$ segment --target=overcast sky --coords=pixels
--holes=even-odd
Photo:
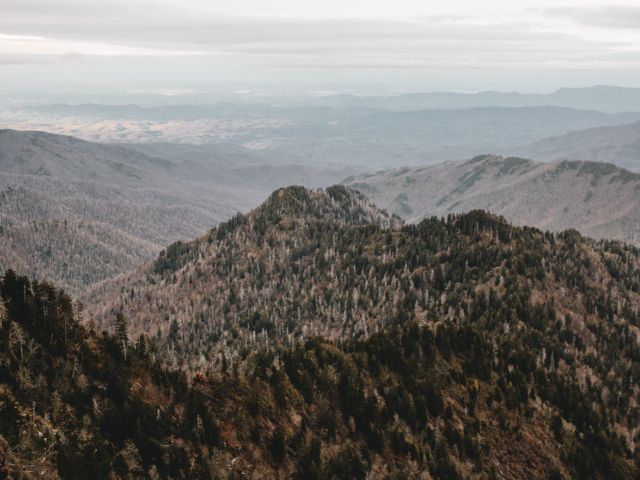
[[[599,1],[595,0],[551,1],[515,0],[441,0],[437,2],[412,0],[165,0],[0,0],[0,91],[79,88],[93,91],[127,89],[174,89],[221,85],[243,88],[291,88],[295,85],[301,90],[407,91],[453,90],[457,91],[500,90],[548,91],[564,86],[585,86],[595,84],[640,85],[640,2],[636,0]]]

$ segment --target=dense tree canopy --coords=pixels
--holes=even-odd
[[[96,291],[82,316],[114,334],[95,333],[76,324],[78,307],[55,288],[6,273],[0,290],[7,313],[0,330],[0,432],[5,463],[32,475],[39,464],[51,477],[80,478],[217,478],[246,476],[256,478],[566,478],[631,479],[640,476],[639,358],[640,255],[636,249],[614,242],[594,242],[573,231],[555,234],[511,226],[502,219],[479,211],[402,227],[354,193],[338,187],[323,193],[286,188],[249,215],[237,216],[199,240],[170,247],[148,268]]]

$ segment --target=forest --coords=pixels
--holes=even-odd
[[[11,478],[253,478],[632,479],[640,475],[639,345],[640,261],[638,249],[617,242],[593,241],[572,230],[558,234],[509,225],[504,219],[479,211],[406,225],[376,209],[361,196],[340,186],[321,191],[293,188],[276,191],[266,203],[247,215],[239,215],[195,241],[174,244],[137,273],[105,286],[80,303],[53,286],[7,272],[1,281],[2,317],[0,332],[0,446],[3,472]]]

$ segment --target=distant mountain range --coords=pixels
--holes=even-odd
[[[349,178],[343,183],[364,193],[379,206],[408,220],[414,222],[433,215],[440,216],[481,208],[502,215],[518,225],[528,225],[556,231],[574,228],[591,237],[620,239],[636,244],[640,244],[640,176],[610,164],[593,162],[563,161],[545,163],[514,157],[483,155],[467,161],[453,162],[422,168],[400,168]]]
[[[460,109],[490,107],[524,107],[551,106],[578,109],[594,110],[611,113],[635,111],[640,111],[640,88],[631,88],[601,85],[583,88],[563,88],[548,94],[531,94],[516,92],[507,92],[487,91],[476,93],[437,92],[419,93],[408,93],[395,95],[363,96],[349,94],[333,95],[319,98],[314,101],[320,105],[338,107],[366,107],[397,111],[408,111],[430,109]]]
[[[1,130],[0,138],[0,269],[12,267],[40,279],[53,280],[75,295],[92,283],[125,271],[155,254],[164,246],[179,239],[190,238],[203,232],[212,225],[254,205],[266,197],[273,188],[292,183],[320,186],[336,182],[354,169],[330,169],[281,164],[264,164],[246,151],[242,156],[232,148],[160,145],[129,146],[97,144],[70,137],[37,132]]]
[[[632,171],[640,172],[640,121],[630,124],[610,126],[603,126],[574,131],[558,136],[545,138],[519,148],[511,149],[509,153],[545,161],[550,161],[560,159],[587,160],[612,163]]]
[[[288,106],[284,107],[222,103],[207,105],[141,106],[131,105],[48,105],[0,112],[0,123],[16,128],[46,129],[56,133],[69,134],[91,140],[125,143],[189,143],[203,146],[214,145],[244,157],[259,157],[268,163],[283,163],[336,168],[347,165],[363,168],[387,168],[400,165],[420,165],[470,157],[482,152],[507,152],[547,137],[562,135],[571,131],[603,126],[620,125],[640,121],[640,112],[604,113],[579,105],[580,109],[549,105],[525,106],[474,106],[470,108],[458,108],[452,104],[445,108],[417,108],[408,110],[375,108],[376,98],[362,100],[362,106]]]

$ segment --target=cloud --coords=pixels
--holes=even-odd
[[[551,41],[561,48],[575,41],[564,32],[543,31],[534,19],[525,18],[515,22],[505,16],[489,11],[480,16],[465,12],[473,9],[468,1],[458,14],[424,14],[430,10],[420,3],[398,0],[392,4],[400,12],[415,12],[402,18],[388,17],[348,16],[344,11],[353,11],[353,5],[359,5],[363,12],[367,10],[379,11],[383,3],[388,9],[390,3],[373,0],[365,2],[333,2],[333,15],[284,15],[255,13],[265,10],[257,1],[245,0],[207,2],[200,0],[184,0],[178,4],[165,0],[117,0],[105,1],[55,0],[3,0],[2,32],[23,36],[36,35],[57,41],[110,44],[141,48],[219,53],[243,52],[248,50],[277,53],[283,50],[305,50],[310,54],[338,48],[377,48],[381,51],[393,49],[399,55],[415,46],[437,48],[440,44],[457,45],[459,50],[473,51],[508,48],[514,45],[537,44],[548,50]],[[299,1],[273,0],[273,12],[300,10]],[[235,4],[244,5],[245,13],[241,15],[233,8]],[[215,5],[220,11],[213,10],[209,5]],[[309,5],[308,10],[314,11],[315,7]]]
[[[590,7],[561,7],[544,9],[549,15],[569,19],[583,25],[597,27],[619,29],[640,29],[640,7],[617,5],[608,5],[610,6]]]
[[[86,60],[86,55],[83,54],[79,52],[68,52],[59,56],[59,60],[62,62],[85,62]]]
[[[562,7],[541,9],[534,0],[513,1],[489,0],[480,3],[469,0],[450,0],[437,4],[412,0],[326,0],[312,3],[293,0],[181,0],[1,0],[2,20],[0,27],[0,64],[59,64],[57,72],[72,78],[95,78],[105,82],[131,82],[134,88],[149,86],[145,82],[179,78],[184,83],[196,78],[204,83],[213,78],[262,78],[278,82],[287,78],[283,70],[290,68],[302,79],[305,69],[313,70],[308,76],[315,80],[322,69],[327,69],[327,78],[339,78],[339,70],[375,69],[398,70],[455,69],[454,76],[463,68],[482,69],[494,75],[493,69],[513,70],[628,69],[638,68],[636,51],[640,51],[640,35],[631,28],[640,18],[640,7]],[[396,78],[407,76],[403,71]]]
[[[0,65],[42,65],[75,62],[82,62],[86,61],[86,56],[77,52],[69,52],[59,55],[34,55],[0,54]]]
[[[8,54],[6,55],[0,54],[0,65],[26,65],[41,64],[48,63],[47,59],[26,55],[16,55]]]
[[[413,21],[358,19],[244,18],[230,17],[223,19],[174,19],[170,22],[145,24],[129,21],[107,28],[90,24],[66,25],[59,23],[46,27],[40,27],[37,33],[49,38],[57,47],[50,49],[59,54],[68,50],[81,51],[87,55],[95,54],[170,55],[188,54],[212,56],[223,62],[250,62],[257,59],[262,64],[276,57],[278,65],[288,56],[293,65],[303,59],[312,60],[325,57],[325,61],[342,63],[351,57],[358,63],[370,57],[376,57],[376,63],[395,62],[400,58],[407,64],[435,61],[439,63],[449,59],[453,62],[493,62],[549,60],[560,56],[583,55],[597,50],[599,46],[585,39],[573,38],[565,33],[536,29],[534,25],[523,23],[481,24],[462,23],[444,18],[423,18]],[[31,44],[22,41],[23,48],[42,51],[42,41]],[[11,28],[12,22],[7,22],[2,28]],[[20,35],[36,33],[26,29]],[[2,51],[2,39],[0,35],[0,51]],[[14,25],[13,35],[19,29]]]

